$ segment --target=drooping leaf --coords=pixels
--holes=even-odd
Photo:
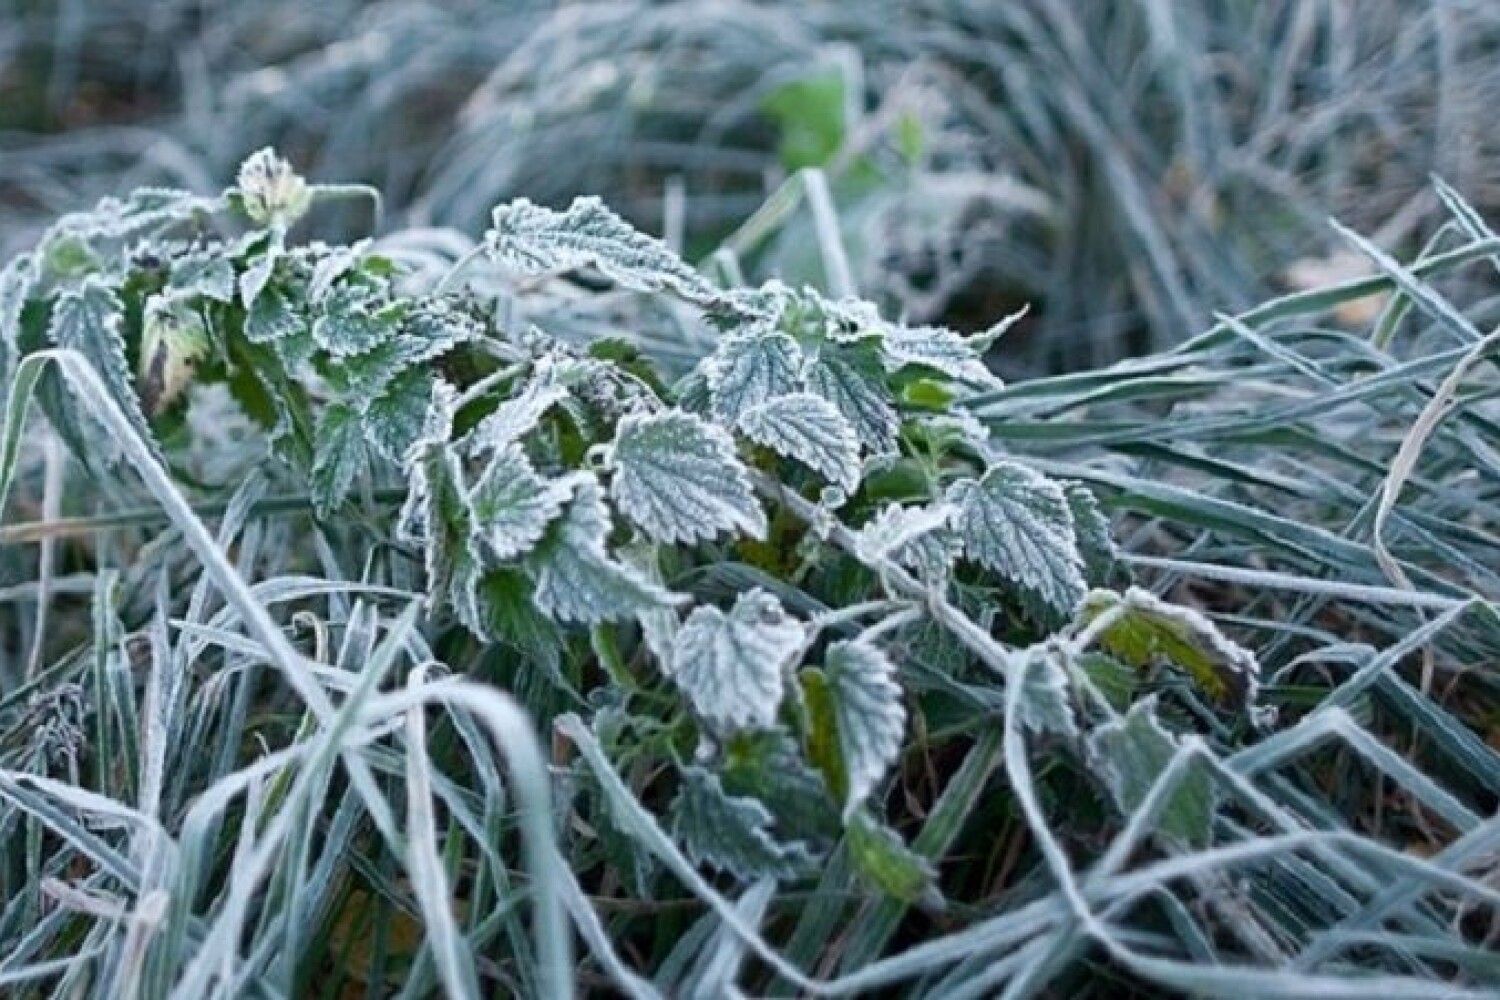
[[[992,465],[980,480],[965,479],[952,484],[947,497],[956,509],[954,520],[966,556],[1018,589],[1027,608],[1042,625],[1053,626],[1067,620],[1084,595],[1083,560],[1077,546],[1071,513],[1061,485],[1016,462],[1002,461]]]
[[[477,425],[470,438],[472,449],[499,448],[520,438],[534,428],[546,412],[566,400],[569,394],[564,386],[546,378],[536,378],[528,382],[518,391],[504,400]]]
[[[941,905],[941,898],[936,889],[936,873],[928,860],[910,849],[896,832],[862,810],[850,817],[846,830],[846,840],[852,864],[858,873],[886,894],[908,903],[924,903],[931,906]]]
[[[143,314],[138,363],[138,383],[143,409],[154,417],[178,398],[191,382],[196,365],[208,354],[210,347],[208,331],[201,315],[186,299],[154,294],[148,301]]]
[[[923,327],[911,328],[893,325],[887,327],[881,342],[882,356],[889,371],[896,371],[909,365],[917,365],[935,370],[952,378],[982,386],[995,387],[1000,381],[985,365],[980,355],[971,345],[955,332],[941,327]]]
[[[808,390],[829,401],[852,426],[861,446],[872,454],[894,453],[900,423],[884,381],[855,363],[831,351],[823,351],[807,368],[805,374]]]
[[[1222,634],[1210,619],[1193,609],[1171,604],[1146,590],[1132,587],[1123,596],[1104,589],[1090,592],[1078,612],[1079,623],[1086,624],[1122,605],[1117,617],[1099,636],[1100,647],[1134,667],[1144,669],[1162,660],[1184,670],[1212,698],[1222,703],[1252,704],[1256,697],[1260,666],[1254,654]]]
[[[1105,586],[1119,570],[1118,553],[1110,528],[1110,523],[1093,492],[1080,483],[1066,482],[1064,488],[1074,523],[1079,550],[1083,558],[1085,579],[1090,586]]]
[[[773,596],[757,588],[741,595],[728,613],[710,605],[695,607],[678,632],[667,669],[701,716],[722,729],[773,725],[783,696],[785,668],[802,647],[806,632],[800,622],[788,615]]]
[[[793,339],[783,333],[758,332],[727,337],[702,365],[710,392],[713,411],[722,417],[732,420],[749,408],[798,390],[801,384],[802,354]]]
[[[314,505],[320,517],[327,517],[343,502],[355,480],[367,464],[367,456],[364,429],[357,413],[352,408],[330,403],[320,414],[314,442],[314,459],[310,482]]]
[[[619,422],[612,451],[614,474],[610,493],[620,511],[650,537],[664,543],[692,543],[710,539],[723,532],[744,532],[761,539],[766,531],[765,515],[754,495],[747,471],[736,455],[729,433],[691,414],[676,410],[653,414],[631,414]]]
[[[476,617],[472,605],[481,563],[473,515],[459,457],[453,448],[444,443],[425,441],[416,450],[410,466],[407,504],[400,521],[408,527],[407,537],[420,544],[425,557],[428,590],[435,601],[446,600],[452,602],[461,620],[469,621]]]
[[[520,568],[500,567],[485,570],[475,587],[474,620],[465,624],[485,641],[502,643],[518,652],[529,662],[540,665],[550,677],[559,678],[563,640],[557,625],[537,608],[531,598],[532,581]]]
[[[564,480],[546,480],[537,474],[519,444],[511,443],[493,453],[471,490],[470,497],[477,532],[492,556],[499,560],[513,559],[530,551],[541,538],[547,527],[561,512],[573,493],[574,483]]]
[[[895,679],[895,666],[873,642],[861,639],[830,643],[825,654],[824,665],[838,736],[838,744],[847,787],[843,808],[846,817],[862,805],[885,775],[899,754],[906,720],[901,688]]]
[[[625,287],[638,291],[669,291],[693,303],[708,305],[720,300],[720,293],[711,283],[658,240],[642,234],[593,197],[579,197],[563,213],[520,199],[495,208],[484,245],[493,258],[528,275],[591,266]]]
[[[749,439],[782,455],[802,463],[847,493],[852,493],[858,486],[861,473],[858,442],[850,425],[826,400],[805,391],[775,398],[743,411],[738,417],[738,427]]]
[[[1177,751],[1178,743],[1162,726],[1156,717],[1155,696],[1139,700],[1125,715],[1098,728],[1089,739],[1089,752],[1096,769],[1121,811],[1129,815],[1141,804],[1157,778],[1165,769]],[[1154,826],[1158,833],[1181,846],[1201,848],[1209,842],[1216,798],[1211,778],[1202,768],[1193,767],[1169,795]]]
[[[550,524],[542,540],[527,557],[527,565],[537,583],[532,597],[538,608],[558,620],[589,623],[625,618],[656,607],[680,603],[683,598],[652,582],[634,568],[610,558],[604,545],[612,526],[600,485],[590,474],[576,474],[573,496],[562,517]]]
[[[752,798],[727,795],[717,775],[701,767],[691,765],[683,768],[681,788],[671,807],[672,828],[693,862],[708,865],[746,880],[764,877],[792,878],[805,873],[814,860],[802,842],[779,843],[772,833],[772,816],[764,805]]]

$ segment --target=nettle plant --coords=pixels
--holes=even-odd
[[[856,870],[880,891],[907,901],[938,902],[931,867],[894,831],[888,781],[907,751],[944,735],[1014,724],[1073,754],[1123,812],[1135,809],[1190,723],[1136,696],[1144,671],[1171,670],[1201,688],[1231,726],[1251,724],[1256,661],[1200,615],[1127,587],[1100,504],[1083,485],[1051,479],[996,449],[961,400],[996,383],[982,357],[1007,324],[975,337],[887,321],[866,304],[782,285],[724,289],[590,198],[559,212],[522,201],[499,207],[481,245],[439,282],[424,282],[369,244],[295,243],[288,233],[316,200],[359,191],[309,184],[269,150],[254,155],[222,197],[148,190],[59,221],[35,251],[10,262],[0,279],[0,324],[9,367],[20,363],[8,403],[5,483],[13,473],[20,418],[32,394],[85,462],[107,465],[113,451],[48,359],[61,347],[85,359],[157,459],[187,482],[179,457],[192,447],[189,411],[203,388],[221,385],[262,432],[269,463],[305,489],[320,520],[353,524],[398,563],[420,561],[434,648],[501,647],[556,696],[526,699],[541,714],[560,704],[589,717],[564,719],[561,730],[603,749],[695,862],[743,879],[802,876],[843,837]],[[463,276],[481,260],[511,282],[541,282],[579,271],[664,302],[709,332],[710,349],[683,375],[672,379],[627,337],[576,345],[529,323],[512,323]],[[579,809],[595,809],[612,858],[631,856],[617,792],[578,769]],[[1204,842],[1211,816],[1206,782],[1175,790],[1161,828],[1182,842]],[[401,500],[393,525],[371,515]]]

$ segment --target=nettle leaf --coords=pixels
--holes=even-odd
[[[789,458],[799,461],[848,493],[857,489],[861,474],[858,442],[850,425],[826,400],[805,391],[768,400],[739,414],[738,428],[751,440]]]
[[[917,572],[924,580],[937,581],[946,578],[956,553],[956,541],[947,527],[955,509],[945,503],[924,506],[903,506],[890,503],[856,533],[856,553],[861,560],[871,562],[888,559]]]
[[[1178,749],[1179,743],[1160,723],[1156,715],[1156,698],[1152,696],[1139,701],[1123,716],[1100,727],[1089,738],[1089,752],[1096,769],[1122,813],[1130,814],[1142,803],[1159,775],[1163,772]],[[1188,771],[1168,798],[1154,825],[1158,834],[1182,846],[1201,848],[1209,843],[1217,798],[1211,776],[1199,766]]]
[[[887,327],[881,342],[881,353],[887,369],[894,372],[909,365],[917,365],[935,370],[957,380],[987,386],[998,386],[999,380],[985,365],[979,353],[956,332],[940,327],[922,327],[912,328],[891,325]]]
[[[707,604],[694,608],[677,633],[667,671],[690,700],[698,714],[720,728],[767,727],[775,722],[784,691],[784,671],[805,643],[804,625],[788,615],[773,596],[757,588],[741,595],[728,613]]]
[[[244,333],[247,340],[257,344],[276,342],[296,335],[307,329],[307,322],[291,292],[273,284],[265,286],[256,296],[246,312],[244,323]]]
[[[124,308],[114,288],[93,276],[86,278],[77,288],[61,292],[53,308],[49,330],[49,338],[58,346],[78,351],[95,370],[126,414],[149,441],[151,437],[134,387],[132,375],[126,356],[122,328]]]
[[[392,461],[402,462],[409,449],[421,434],[433,388],[434,379],[424,367],[410,369],[394,377],[377,396],[370,400],[362,415],[362,422],[369,441],[376,450]]]
[[[441,302],[417,302],[406,311],[394,333],[366,351],[338,356],[327,369],[328,380],[357,408],[361,408],[400,373],[445,354],[460,345],[479,338],[483,331],[478,322],[466,313]]]
[[[1209,618],[1197,611],[1161,600],[1149,591],[1132,587],[1123,596],[1107,590],[1090,591],[1078,612],[1079,623],[1085,625],[1108,612],[1119,616],[1099,634],[1099,646],[1124,662],[1143,670],[1162,660],[1184,670],[1212,698],[1222,703],[1252,704],[1256,696],[1260,670],[1255,654],[1226,637]]]
[[[480,559],[477,547],[473,512],[469,504],[462,466],[453,448],[440,444],[428,444],[411,464],[408,504],[416,504],[421,513],[419,534],[414,540],[420,542],[424,552],[428,590],[434,601],[447,599],[454,605],[461,619],[467,622],[472,620],[473,587],[477,582]],[[408,516],[403,516],[404,523],[412,519]]]
[[[1086,593],[1082,559],[1076,541],[1071,513],[1061,485],[1025,466],[1004,460],[992,466],[980,480],[965,479],[954,483],[948,490],[948,499],[957,509],[954,520],[966,556],[1019,589],[1024,604],[1040,624],[1053,626],[1066,621]]]
[[[853,867],[863,877],[886,894],[908,903],[920,903],[934,907],[941,905],[941,897],[936,888],[936,873],[929,860],[909,849],[895,831],[862,811],[852,816],[847,826],[846,842]]]
[[[548,675],[561,681],[561,656],[563,649],[563,638],[558,627],[549,617],[538,610],[531,598],[533,583],[519,567],[500,567],[486,570],[476,584],[474,606],[475,620],[466,624],[485,641],[502,643],[519,652],[529,662],[541,665]]]
[[[642,234],[609,209],[596,197],[579,197],[563,213],[520,199],[494,209],[484,245],[494,259],[529,275],[592,266],[624,287],[639,291],[669,291],[693,303],[706,305],[718,302],[723,296],[711,283],[658,240]]]
[[[564,386],[543,378],[537,378],[528,382],[516,393],[503,401],[477,425],[470,437],[471,449],[498,448],[517,440],[534,429],[546,412],[569,398],[569,392]]]
[[[320,414],[314,444],[314,461],[310,479],[311,493],[315,508],[320,517],[327,517],[343,502],[356,478],[366,466],[367,458],[364,429],[358,413],[348,406],[329,404]]]
[[[703,768],[690,765],[682,769],[682,785],[671,807],[672,826],[675,834],[695,863],[708,865],[746,880],[767,877],[786,879],[805,874],[814,858],[802,842],[779,843],[772,834],[772,816],[763,804],[752,798],[727,795],[717,775]]]
[[[1080,483],[1066,481],[1064,488],[1070,511],[1073,517],[1078,546],[1084,561],[1084,574],[1089,586],[1105,586],[1119,569],[1118,552],[1111,531],[1110,522],[1092,491]]]
[[[1072,739],[1079,734],[1069,694],[1070,685],[1066,665],[1060,661],[1056,652],[1043,647],[1034,647],[1022,653],[1025,661],[1021,667],[1022,689],[1018,706],[1018,717],[1022,726],[1038,734],[1050,733]]]
[[[717,414],[732,419],[749,408],[796,391],[801,387],[802,353],[794,340],[784,333],[759,332],[727,337],[702,365],[711,395],[712,410]]]
[[[829,351],[823,351],[806,367],[805,376],[808,390],[829,401],[850,424],[863,448],[875,455],[895,452],[900,422],[884,380],[851,361]]]
[[[169,282],[173,289],[184,294],[198,295],[223,303],[230,303],[235,299],[236,277],[232,262],[219,248],[192,251],[179,256],[172,263]]]
[[[536,581],[533,599],[539,609],[560,621],[590,623],[625,618],[657,607],[681,603],[686,597],[670,593],[634,568],[609,558],[604,545],[612,526],[600,485],[590,474],[576,474],[573,496],[562,517],[550,525],[542,540],[530,554],[526,562]]]
[[[529,460],[519,445],[511,443],[496,451],[490,458],[471,491],[470,501],[479,535],[494,558],[500,560],[513,559],[530,551],[542,537],[548,525],[557,518],[573,493],[574,483],[564,480],[545,480],[535,472]]]
[[[821,676],[837,737],[839,772],[834,790],[841,791],[845,818],[862,805],[883,778],[899,753],[906,720],[901,688],[895,680],[896,667],[874,643],[862,638],[831,643],[826,650]]]
[[[804,759],[797,741],[785,727],[777,726],[767,729],[740,730],[725,741],[720,776],[727,791],[732,795],[748,795],[764,803],[776,818],[779,827],[793,837],[815,840],[836,836],[842,827],[823,779]]]
[[[330,294],[321,312],[313,322],[312,335],[319,347],[336,357],[356,355],[369,351],[395,337],[404,309],[403,304],[374,301],[360,291],[341,287]]]
[[[610,493],[620,511],[654,540],[666,543],[708,541],[720,533],[740,531],[762,539],[766,531],[766,518],[753,493],[748,473],[735,453],[733,440],[726,431],[684,411],[676,410],[653,414],[631,414],[619,422],[612,451],[613,478]]]

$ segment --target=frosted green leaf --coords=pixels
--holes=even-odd
[[[980,480],[963,479],[950,486],[947,499],[956,507],[954,522],[966,556],[1017,588],[1027,609],[1043,624],[1052,625],[1067,620],[1084,595],[1083,561],[1077,546],[1071,514],[1062,486],[1029,468],[1007,460],[994,464]]]
[[[1040,647],[1034,647],[1019,654],[1025,659],[1021,666],[1022,688],[1018,705],[1018,718],[1023,727],[1037,733],[1051,733],[1070,738],[1075,737],[1078,732],[1072,706],[1068,696],[1069,681],[1066,669],[1056,653]]]
[[[888,326],[881,342],[881,350],[886,367],[893,372],[909,365],[918,365],[936,370],[952,378],[984,386],[997,386],[1000,380],[986,367],[977,351],[956,332],[940,327],[916,327]]]
[[[856,553],[862,561],[871,562],[889,559],[906,568],[914,570],[925,580],[938,580],[946,576],[955,555],[955,543],[947,527],[954,509],[945,503],[918,507],[889,504],[856,533]]]
[[[477,339],[483,333],[476,321],[465,313],[442,302],[422,302],[415,304],[386,337],[364,352],[340,356],[327,372],[327,378],[358,410],[383,389],[388,382],[402,372],[446,353],[461,344]]]
[[[1111,533],[1110,523],[1093,492],[1080,483],[1068,482],[1063,484],[1070,511],[1072,515],[1079,549],[1084,561],[1084,574],[1089,586],[1101,586],[1107,584],[1115,573],[1118,565],[1118,552]]]
[[[736,455],[732,439],[726,431],[682,410],[630,415],[620,421],[613,444],[611,495],[620,511],[654,540],[666,543],[692,543],[711,539],[720,533],[741,531],[760,539],[766,532],[766,520],[752,489],[747,471]]]
[[[1098,637],[1099,646],[1137,669],[1149,667],[1159,660],[1170,663],[1187,672],[1204,692],[1219,702],[1254,703],[1259,677],[1259,665],[1254,654],[1222,634],[1212,621],[1194,609],[1168,603],[1147,590],[1131,587],[1123,597],[1109,590],[1090,591],[1078,612],[1080,623],[1086,624],[1124,603],[1121,613]]]
[[[579,197],[562,213],[521,199],[496,207],[484,242],[491,257],[528,275],[591,266],[621,285],[636,291],[669,291],[691,302],[705,305],[717,302],[722,296],[709,281],[656,239],[641,233],[593,197]]]
[[[327,517],[341,504],[367,461],[365,434],[358,414],[352,408],[332,403],[320,413],[314,444],[314,462],[310,480],[312,498],[319,516]]]
[[[909,903],[941,904],[941,897],[936,888],[936,874],[930,861],[911,850],[894,830],[862,811],[853,815],[848,822],[846,840],[852,864],[859,873],[886,894]]]
[[[494,558],[500,560],[513,559],[531,550],[541,538],[546,528],[560,513],[572,495],[573,483],[565,481],[547,481],[537,474],[519,445],[511,443],[495,452],[471,490],[470,499],[479,535]]]
[[[339,288],[330,295],[312,326],[313,337],[319,346],[337,358],[366,352],[395,337],[400,319],[399,306],[382,304],[351,290]]]
[[[233,301],[235,296],[236,278],[232,262],[218,250],[201,250],[182,255],[172,262],[170,284],[173,289],[185,294],[196,294],[219,302],[228,303]]]
[[[801,392],[775,398],[739,413],[738,427],[749,439],[782,455],[801,462],[847,493],[852,493],[858,486],[861,474],[858,442],[850,425],[827,400],[809,393]]]
[[[329,294],[337,281],[356,268],[366,253],[371,241],[366,238],[346,247],[337,247],[329,249],[319,257],[314,265],[308,284],[307,297],[310,302],[321,303]]]
[[[801,649],[806,634],[801,623],[787,614],[773,596],[757,588],[742,594],[728,613],[707,604],[694,608],[678,632],[666,670],[691,701],[698,714],[723,729],[773,725],[784,693],[784,671]]]
[[[279,341],[302,332],[306,327],[306,321],[286,291],[274,285],[270,285],[261,290],[248,309],[244,323],[244,332],[247,340],[253,343],[266,343]]]
[[[703,363],[714,413],[732,420],[748,408],[796,391],[801,387],[802,352],[792,338],[782,333],[760,332],[726,338]]]
[[[53,308],[49,330],[50,339],[58,346],[78,351],[95,370],[122,408],[147,439],[151,439],[134,386],[122,336],[123,306],[115,290],[96,277],[89,276],[78,287],[61,293]]]
[[[675,834],[692,860],[747,880],[762,877],[791,878],[806,872],[813,859],[803,842],[779,843],[772,834],[772,816],[763,804],[752,798],[727,795],[718,776],[701,767],[690,765],[682,769],[682,785],[671,807],[671,821]]]
[[[392,461],[400,463],[421,432],[432,393],[433,378],[425,368],[414,367],[393,378],[379,395],[369,402],[362,416],[362,421],[370,442],[376,450]]]
[[[278,156],[273,149],[267,147],[252,153],[240,166],[236,180],[236,186],[245,215],[258,224],[288,226],[302,216],[311,204],[312,196],[310,188],[285,159]]]
[[[1156,698],[1152,696],[1138,702],[1123,716],[1098,728],[1089,739],[1089,753],[1096,770],[1121,811],[1127,815],[1139,806],[1177,751],[1179,743],[1160,724],[1155,712]],[[1200,767],[1189,770],[1169,796],[1154,826],[1158,834],[1179,845],[1201,848],[1209,842],[1216,798],[1211,778]]]
[[[877,455],[895,451],[900,422],[883,379],[845,359],[826,351],[809,364],[805,373],[808,390],[829,401],[850,424],[864,449]]]
[[[871,642],[863,638],[831,643],[825,654],[824,669],[831,698],[846,786],[846,795],[843,807],[846,818],[866,800],[887,772],[899,753],[906,720],[901,688],[895,680],[895,667],[882,651]]]
[[[35,279],[35,259],[29,255],[22,255],[11,260],[0,272],[0,382],[8,383],[9,374],[17,359],[21,314]]]
[[[610,558],[604,545],[612,526],[600,485],[589,474],[578,474],[573,497],[562,518],[552,523],[538,546],[531,552],[526,562],[537,583],[532,597],[538,608],[558,620],[589,623],[625,618],[650,609],[681,602],[685,598],[671,593],[631,567]]]
[[[440,441],[425,439],[415,445],[409,471],[408,498],[401,517],[404,539],[418,543],[424,553],[428,590],[434,602],[446,599],[454,605],[461,619],[467,622],[478,616],[473,609],[474,591],[481,562],[477,547],[473,512],[470,506],[462,468],[455,450]]]
[[[548,410],[566,400],[569,394],[564,386],[539,378],[530,381],[518,392],[502,402],[477,425],[470,438],[471,449],[498,448],[517,440],[533,429]]]

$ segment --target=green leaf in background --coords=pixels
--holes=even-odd
[[[780,129],[778,155],[783,166],[790,170],[826,165],[843,144],[845,128],[846,89],[843,74],[836,70],[818,72],[782,85],[769,93],[761,102],[761,109]]]

